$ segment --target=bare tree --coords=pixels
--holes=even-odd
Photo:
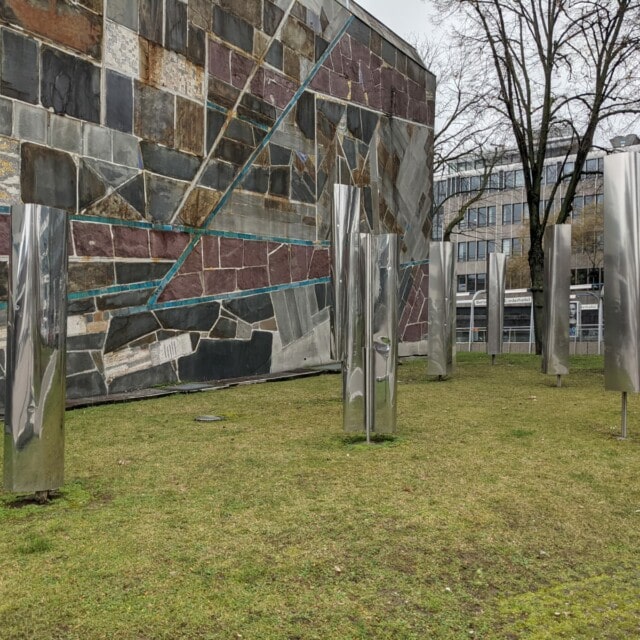
[[[640,0],[431,0],[442,15],[456,21],[455,44],[463,51],[477,53],[476,63],[486,80],[486,88],[479,97],[483,107],[508,123],[522,165],[529,212],[530,247],[528,261],[535,314],[536,352],[541,353],[543,317],[544,232],[551,219],[560,224],[570,219],[573,201],[589,152],[593,149],[599,127],[612,119],[639,113],[640,87]],[[557,128],[569,128],[572,134],[572,144],[557,175],[549,176],[544,164]],[[546,205],[541,207],[542,184],[551,185],[545,195]],[[556,193],[564,195],[562,202],[554,204]]]

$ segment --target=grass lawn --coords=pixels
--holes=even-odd
[[[556,389],[554,377],[541,376],[537,357],[501,355],[493,368],[484,354],[462,354],[455,379],[443,382],[426,381],[424,360],[400,366],[398,438],[370,446],[344,437],[341,428],[341,379],[334,375],[72,411],[67,414],[67,483],[59,498],[46,506],[19,503],[14,496],[0,493],[0,639],[306,639],[640,638],[640,397],[630,396],[629,440],[619,442],[620,396],[603,390],[602,359],[594,357],[575,358],[564,388]],[[194,423],[194,416],[213,413],[227,416],[225,423]]]

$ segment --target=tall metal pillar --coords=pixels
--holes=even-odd
[[[604,185],[604,239],[604,272],[606,293],[604,297],[605,389],[622,393],[622,438],[626,437],[627,393],[640,393],[640,154],[629,152],[610,155],[605,158]]]
[[[507,255],[499,253],[490,253],[487,258],[487,352],[494,360],[496,355],[502,353],[503,349],[504,311],[505,299],[506,267]]]
[[[561,383],[561,376],[569,374],[569,320],[570,294],[571,226],[566,224],[549,226],[545,231],[544,240],[545,267],[544,274],[544,291],[545,319],[542,362],[542,373],[557,376],[559,387]]]
[[[44,493],[62,487],[64,472],[65,350],[66,340],[67,214],[63,211],[38,205],[28,204],[12,207],[12,245],[10,257],[6,383],[7,387],[4,451],[4,486],[7,491],[25,493]]]
[[[447,242],[431,242],[430,246],[429,263],[428,324],[428,351],[427,376],[449,377],[455,369],[456,351],[456,278],[455,243]],[[471,347],[472,322],[470,318],[469,334]]]

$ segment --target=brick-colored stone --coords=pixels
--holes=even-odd
[[[215,269],[205,271],[204,277],[205,287],[205,295],[215,295],[223,293],[227,293],[235,291],[237,287],[237,282],[236,277],[237,271],[234,269]]]
[[[219,238],[215,236],[204,236],[202,240],[203,250],[202,248],[203,256],[203,265],[205,269],[216,269],[220,267],[219,246]]]
[[[76,255],[80,256],[101,257],[114,257],[114,247],[111,229],[110,225],[90,223],[73,222],[73,236]]]
[[[203,296],[203,287],[201,274],[190,274],[186,275],[179,275],[172,279],[160,297],[159,301],[161,302],[199,298]]]
[[[189,235],[185,233],[168,232],[152,230],[150,233],[151,258],[176,259],[180,257],[189,242]]]
[[[116,257],[131,258],[150,258],[149,235],[149,230],[125,227],[113,226],[113,233],[115,253]]]
[[[325,249],[316,249],[313,254],[309,270],[309,278],[312,279],[327,277],[330,275],[329,250]]]
[[[255,289],[269,286],[269,275],[266,267],[246,267],[248,268],[239,269],[237,273],[238,282],[237,283],[238,289],[245,290]]]
[[[257,266],[266,266],[268,261],[267,243],[262,241],[250,241],[246,240],[244,246],[244,267]]]
[[[224,268],[238,268],[243,267],[244,241],[239,239],[220,237],[220,266]]]
[[[193,250],[192,250],[182,266],[180,270],[180,274],[197,273],[201,272],[203,270],[202,243],[200,240]]]
[[[289,245],[284,244],[276,250],[269,254],[269,273],[271,285],[282,284],[291,282],[291,271],[290,264]]]

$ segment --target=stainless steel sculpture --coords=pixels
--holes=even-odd
[[[626,438],[626,419],[627,393],[640,393],[640,153],[619,153],[605,157],[604,186],[604,253],[605,293],[604,300],[605,352],[605,389],[622,392],[622,437]]]
[[[365,235],[363,256],[367,257],[365,284],[365,315],[366,365],[367,393],[365,397],[365,428],[367,434],[391,434],[395,432],[397,407],[398,301],[399,261],[398,238],[396,234],[385,234],[381,235]]]
[[[67,218],[65,212],[38,205],[28,205],[12,207],[12,245],[10,261],[6,383],[7,387],[4,452],[4,486],[9,492],[42,493],[59,488],[63,483],[64,459],[65,361],[66,327]]]
[[[544,273],[544,291],[545,319],[542,362],[542,373],[557,376],[558,387],[561,383],[561,376],[569,374],[569,354],[570,290],[571,226],[566,224],[547,226],[544,237],[545,268]]]
[[[449,376],[454,372],[456,353],[456,278],[455,243],[447,242],[432,242],[430,246],[429,263],[428,324],[428,354],[427,375],[443,377]]]
[[[490,253],[487,257],[487,352],[494,360],[496,355],[502,353],[503,343],[504,309],[505,299],[506,267],[506,255],[499,253]]]
[[[372,433],[384,434],[393,433],[396,425],[397,361],[398,254],[398,238],[393,234],[376,236],[368,234],[351,233],[348,239],[348,271],[346,281],[346,322],[344,334],[346,354],[343,366],[344,429],[348,432],[366,432],[368,442]]]
[[[332,308],[331,324],[332,328],[332,355],[335,360],[342,361],[347,356],[346,347],[345,332],[347,320],[346,314],[347,284],[350,263],[349,258],[349,234],[358,233],[359,229],[360,205],[360,189],[344,185],[334,185],[333,245],[332,270],[334,301]]]

